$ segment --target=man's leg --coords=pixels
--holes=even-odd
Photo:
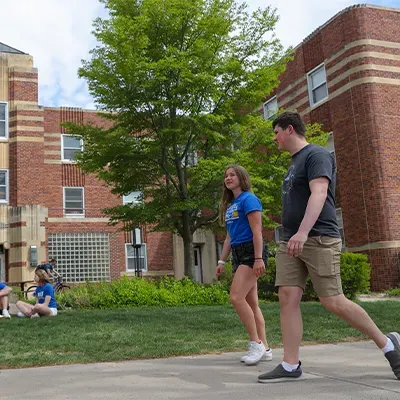
[[[303,289],[299,287],[290,287],[286,286],[279,288],[279,293],[280,313],[282,337],[284,348],[284,354],[283,361],[289,364],[296,365],[299,363],[299,350],[303,332],[303,325],[300,307],[300,303],[303,291]]]
[[[289,257],[286,253],[286,244],[281,244],[276,256],[276,284],[279,288],[279,294],[281,325],[282,335],[284,347],[284,361],[271,371],[259,376],[257,380],[261,383],[270,383],[286,381],[300,380],[303,376],[299,359],[299,349],[303,331],[303,327],[300,306],[301,297],[306,283],[307,275],[307,270],[303,261],[297,257]]]
[[[395,332],[391,333],[386,336],[380,331],[376,325],[362,307],[349,300],[343,295],[340,272],[340,262],[341,240],[339,239],[321,236],[321,237],[312,238],[312,245],[316,248],[317,252],[306,260],[308,269],[315,289],[324,307],[345,321],[352,327],[363,333],[375,342],[378,347],[382,350],[389,362],[393,372],[398,379],[400,379],[400,335]]]
[[[352,327],[363,333],[373,340],[380,349],[385,347],[387,341],[387,337],[379,329],[363,308],[357,304],[349,300],[342,294],[334,296],[326,297],[320,297],[320,301],[325,308],[346,322]]]

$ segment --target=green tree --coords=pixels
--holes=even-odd
[[[193,245],[193,233],[200,228],[213,226],[216,222],[217,208],[221,194],[223,169],[231,162],[238,161],[250,169],[266,206],[265,221],[268,215],[279,210],[276,190],[284,162],[275,152],[267,150],[272,133],[270,122],[263,120],[259,111],[260,101],[275,87],[289,57],[273,33],[278,18],[275,10],[269,7],[250,13],[246,4],[239,4],[234,0],[100,0],[109,12],[108,17],[95,19],[93,32],[99,44],[91,52],[91,60],[84,61],[78,75],[87,80],[90,92],[103,116],[110,120],[112,127],[107,129],[88,125],[67,124],[69,133],[83,137],[85,146],[78,162],[84,171],[94,173],[112,187],[112,192],[121,195],[140,190],[145,201],[133,206],[120,206],[105,210],[112,223],[122,222],[130,230],[135,224],[150,223],[154,230],[175,232],[183,238],[185,274],[194,278]],[[259,157],[267,163],[270,155],[276,165],[262,165],[253,161]],[[257,151],[266,147],[261,155],[256,155]]]

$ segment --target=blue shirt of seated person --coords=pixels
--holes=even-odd
[[[44,283],[46,284],[40,285],[38,286],[35,291],[34,296],[37,297],[39,304],[43,304],[45,301],[46,296],[50,296],[52,298],[51,299],[48,305],[49,308],[57,308],[56,300],[55,299],[54,290],[53,286],[49,283]]]

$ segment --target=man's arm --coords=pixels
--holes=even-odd
[[[311,194],[309,198],[304,216],[297,233],[291,237],[288,243],[286,251],[288,255],[296,257],[302,252],[304,244],[308,237],[308,234],[315,224],[322,210],[326,200],[329,184],[328,178],[324,177],[320,177],[310,181],[309,184]]]

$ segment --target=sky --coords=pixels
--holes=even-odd
[[[81,60],[90,58],[89,52],[95,45],[95,40],[91,33],[93,20],[97,17],[106,15],[102,4],[97,0],[0,0],[1,6],[0,42],[32,55],[34,59],[34,65],[39,71],[39,105],[54,107],[66,106],[94,109],[95,105],[87,89],[86,82],[77,76],[77,71],[81,64]],[[280,19],[276,27],[276,34],[285,47],[297,45],[314,30],[323,24],[338,12],[351,5],[363,3],[363,1],[335,0],[246,0],[251,10],[270,5],[277,8]],[[369,4],[400,8],[400,0],[369,0]]]

